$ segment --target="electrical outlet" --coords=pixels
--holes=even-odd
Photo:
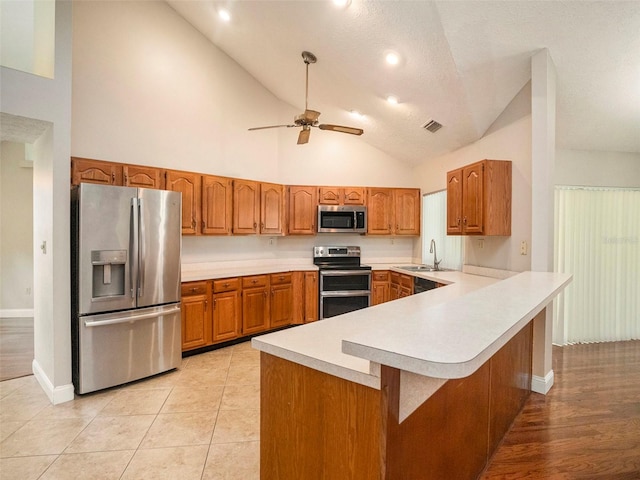
[[[478,245],[479,249],[483,249],[484,247],[484,238],[483,240],[482,238],[478,240]]]
[[[523,255],[527,255],[527,243],[526,241],[522,241],[520,247],[520,254]]]

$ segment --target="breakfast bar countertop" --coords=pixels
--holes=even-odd
[[[405,371],[436,378],[460,378],[471,374],[507,342],[554,298],[571,280],[571,275],[545,272],[523,272],[503,280],[454,271],[450,272],[420,272],[418,276],[448,285],[443,287],[338,316],[253,338],[252,345],[256,349],[326,373],[375,388],[380,388],[380,364],[392,366]]]

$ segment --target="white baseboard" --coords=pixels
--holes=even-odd
[[[34,309],[0,309],[0,318],[34,318]]]
[[[552,369],[543,377],[533,375],[531,383],[531,390],[534,392],[546,395],[552,387],[554,383],[554,373]]]
[[[73,384],[69,384],[58,387],[54,387],[53,385],[36,360],[34,359],[32,363],[32,369],[35,377],[51,402],[51,403],[55,405],[73,400],[74,398],[74,389]]]

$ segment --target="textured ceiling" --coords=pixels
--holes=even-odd
[[[320,122],[364,127],[362,140],[403,161],[415,164],[479,139],[523,86],[530,80],[530,56],[547,47],[557,68],[557,147],[571,149],[640,152],[640,2],[636,1],[494,1],[353,1],[347,9],[339,10],[329,1],[240,1],[234,2],[167,0],[175,10],[279,98],[302,112],[304,108],[304,65],[299,53],[306,49],[318,56],[318,63],[310,67],[309,108],[321,111]],[[399,65],[391,68],[383,62],[383,54],[391,48],[403,56]],[[432,118],[445,126],[433,135],[420,127]],[[221,7],[229,9],[233,20],[226,24],[219,21],[215,12]],[[365,119],[353,119],[347,112],[353,108],[365,114]],[[391,93],[400,99],[399,105],[390,105],[384,100]],[[275,131],[269,130],[255,134],[276,135]]]

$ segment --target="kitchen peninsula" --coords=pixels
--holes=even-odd
[[[476,479],[530,394],[534,343],[533,322],[545,322],[545,310],[572,278],[566,274],[524,272],[502,280],[455,272],[424,275],[449,286],[317,322],[254,338],[251,344],[261,352],[261,478],[413,479]]]

